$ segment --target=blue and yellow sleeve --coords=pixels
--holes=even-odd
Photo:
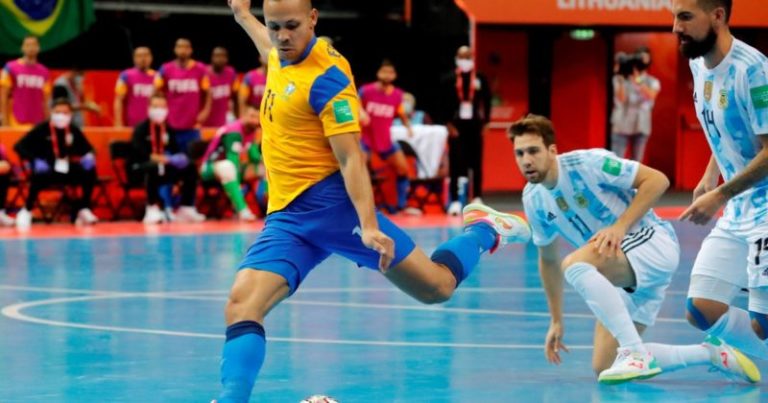
[[[322,120],[324,135],[328,137],[340,134],[360,132],[359,115],[359,98],[354,84],[350,74],[344,71],[337,65],[333,65],[315,79],[310,91],[309,102],[313,110]]]

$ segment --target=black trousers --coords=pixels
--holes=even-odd
[[[6,207],[8,190],[10,185],[11,174],[10,172],[6,174],[0,175],[0,210],[4,210]]]
[[[159,175],[158,167],[154,164],[149,164],[145,166],[147,201],[149,205],[161,204],[159,189],[161,185],[174,184],[180,181],[182,182],[181,191],[181,206],[193,206],[198,182],[198,174],[195,164],[191,163],[186,168],[180,169],[168,164],[164,165],[164,175]],[[171,206],[162,206],[165,207],[173,207]]]
[[[455,121],[454,124],[459,132],[459,136],[455,138],[449,138],[449,160],[450,182],[450,194],[451,200],[458,200],[458,178],[462,176],[469,177],[469,170],[473,172],[471,187],[472,187],[472,197],[482,197],[482,180],[483,140],[482,133],[483,123],[480,121]]]
[[[90,208],[93,190],[97,180],[95,169],[85,170],[80,164],[70,163],[68,173],[64,174],[52,171],[44,173],[33,173],[30,180],[30,187],[28,196],[25,204],[26,210],[32,210],[40,192],[52,185],[76,185],[82,187],[82,198],[73,205],[73,211],[78,211],[84,208]]]

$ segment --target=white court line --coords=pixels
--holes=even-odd
[[[136,294],[188,295],[227,294],[229,290],[205,290],[140,292],[76,289],[56,288],[36,287],[9,285],[4,285],[0,284],[0,289],[27,291],[35,291],[55,293],[94,294],[104,295],[129,293]],[[297,294],[351,293],[374,292],[402,293],[402,291],[394,287],[348,287],[344,288],[336,287],[310,287],[308,288],[300,288]],[[459,289],[458,293],[544,293],[543,287],[464,287]],[[679,290],[667,290],[666,295],[687,295],[687,291]],[[736,297],[746,298],[748,293],[739,293]],[[565,289],[565,293],[575,293],[575,290]]]
[[[546,312],[534,312],[501,310],[456,308],[439,306],[419,305],[387,304],[323,301],[308,301],[293,299],[288,299],[281,304],[298,305],[344,307],[351,308],[388,309],[451,313],[480,314],[525,317],[532,317],[549,318],[550,314]],[[215,301],[226,301],[226,296],[219,296],[205,297],[200,295],[211,294],[223,294],[225,291],[215,290],[197,290],[193,291],[163,292],[124,292],[92,291],[100,297],[72,300],[75,301],[96,299],[137,297],[150,298]],[[672,318],[658,317],[655,321],[666,323],[688,323],[684,318]],[[592,314],[564,313],[563,316],[567,318],[588,319],[594,318]],[[332,288],[324,289],[317,287],[316,291],[339,292],[350,290],[341,288]],[[58,289],[54,292],[72,292],[83,293],[79,290]],[[17,286],[6,286],[0,285],[0,288],[13,289]],[[20,289],[26,289],[29,287],[16,287]],[[366,290],[378,290],[373,288],[366,288]],[[392,290],[388,288],[381,288],[380,290]],[[44,288],[35,288],[36,292]]]
[[[58,298],[20,303],[7,306],[2,309],[1,313],[5,316],[16,320],[50,326],[115,332],[149,334],[156,335],[199,338],[216,339],[224,339],[223,335],[207,333],[173,331],[111,326],[83,324],[43,319],[25,315],[21,311],[28,308],[40,306],[103,299],[141,297],[147,296],[142,294],[123,294],[119,295],[104,295]],[[421,342],[333,339],[298,338],[270,337],[269,342],[280,342],[314,344],[382,346],[399,347],[431,347],[454,348],[496,349],[542,349],[542,344],[493,344],[459,343]],[[575,345],[568,348],[575,349],[592,349],[592,345]]]

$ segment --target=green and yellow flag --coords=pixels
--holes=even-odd
[[[93,0],[0,0],[0,54],[19,54],[22,41],[25,36],[32,35],[39,37],[42,51],[53,49],[75,38],[88,29],[95,20],[93,8]]]

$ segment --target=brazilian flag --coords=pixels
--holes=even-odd
[[[46,51],[57,47],[73,39],[88,29],[95,20],[93,8],[93,0],[0,0],[0,54],[19,54],[22,41],[25,36],[32,35],[40,38],[41,50]]]

